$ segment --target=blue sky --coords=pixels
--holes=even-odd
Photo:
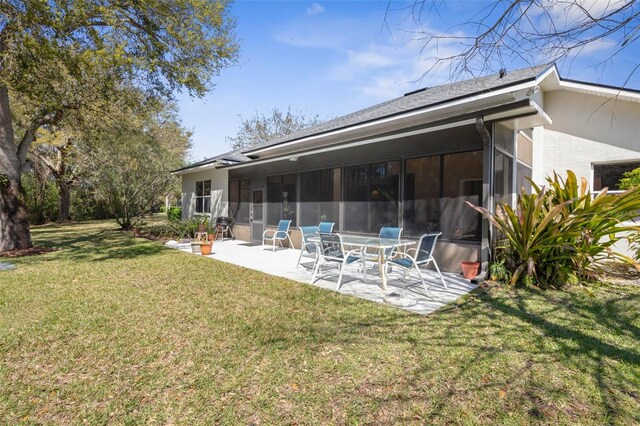
[[[229,146],[225,138],[236,134],[242,117],[249,118],[257,112],[265,113],[275,107],[297,111],[323,119],[342,115],[399,96],[416,88],[444,83],[450,78],[446,69],[421,79],[429,63],[421,58],[447,53],[447,46],[438,51],[421,52],[422,44],[411,32],[418,25],[408,17],[407,3],[391,3],[386,26],[385,19],[388,1],[296,1],[282,2],[260,1],[236,1],[231,10],[237,21],[236,33],[241,47],[239,64],[226,69],[214,80],[217,87],[203,99],[192,99],[187,96],[178,96],[178,103],[183,124],[193,132],[192,160],[196,161],[228,151]],[[604,72],[592,66],[608,56],[611,46],[603,42],[583,51],[576,60],[561,67],[562,77],[621,86],[639,60],[640,52],[637,46],[617,56]],[[463,1],[449,0],[440,5],[437,13],[430,13],[420,24],[446,32],[456,23],[487,5],[486,1]],[[637,74],[626,86],[640,89],[640,78]],[[522,68],[525,64],[507,64],[508,69]]]

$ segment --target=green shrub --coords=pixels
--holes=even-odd
[[[635,170],[623,173],[623,177],[620,181],[619,186],[622,189],[628,189],[640,186],[640,168],[633,169]]]
[[[519,282],[528,285],[538,285],[542,287],[557,287],[583,279],[589,279],[601,272],[601,262],[608,259],[616,259],[635,266],[640,271],[639,264],[629,257],[613,251],[611,246],[621,239],[627,238],[627,233],[640,230],[639,226],[626,226],[623,222],[632,220],[640,209],[640,187],[632,188],[619,195],[608,195],[606,188],[595,198],[591,197],[586,179],[582,178],[580,186],[574,173],[568,170],[566,181],[554,174],[553,178],[547,178],[547,186],[541,188],[532,183],[534,194],[519,193],[515,212],[507,203],[498,204],[495,214],[481,207],[467,203],[486,217],[506,241],[504,245],[497,247],[504,259],[504,265],[511,274],[510,282],[514,285]]]
[[[182,217],[182,209],[179,207],[170,207],[167,211],[167,216],[169,221],[173,222],[180,221]]]
[[[178,229],[171,223],[166,224],[154,225],[144,227],[143,232],[144,236],[148,237],[166,239],[180,239]]]

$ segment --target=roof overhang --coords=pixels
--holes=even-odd
[[[567,79],[562,79],[559,77],[552,79],[546,79],[540,86],[544,91],[548,92],[558,90],[566,90],[574,92],[581,93],[623,101],[640,103],[640,91],[636,90],[599,84]]]
[[[288,155],[308,149],[332,145],[338,143],[373,137],[377,135],[396,131],[428,123],[436,123],[445,119],[484,109],[499,107],[530,98],[535,98],[536,90],[539,90],[541,82],[548,79],[560,81],[556,66],[551,66],[534,79],[513,84],[493,91],[478,93],[473,95],[443,103],[414,110],[339,129],[305,137],[269,146],[259,147],[242,153],[258,159]]]
[[[422,127],[378,136],[354,140],[344,143],[337,143],[329,145],[294,151],[272,157],[262,158],[231,165],[223,166],[224,169],[240,169],[273,162],[294,160],[302,157],[366,145],[374,144],[396,139],[435,132],[470,125],[475,125],[477,117],[483,117],[485,122],[499,122],[513,128],[519,123],[527,124],[525,128],[541,125],[550,124],[551,120],[537,104],[529,99],[524,99],[519,101],[497,107],[493,107],[430,123]]]
[[[224,159],[217,159],[207,163],[194,166],[189,166],[179,169],[170,172],[173,175],[179,176],[185,174],[203,171],[211,169],[217,169],[226,165],[240,163],[239,161]]]

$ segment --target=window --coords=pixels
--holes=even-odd
[[[233,218],[235,223],[245,224],[249,224],[249,209],[250,199],[249,180],[233,180],[229,182],[229,215]]]
[[[514,190],[516,197],[524,187],[525,192],[530,194],[532,190],[531,182],[527,179],[532,177],[533,149],[532,135],[531,131],[521,130],[516,134],[516,184]]]
[[[404,227],[404,235],[416,237],[427,232],[442,232],[444,238],[460,240],[480,240],[481,222],[479,214],[466,205],[465,200],[477,205],[481,204],[482,191],[483,155],[482,151],[469,152],[409,159],[405,161],[404,201],[403,207]]]
[[[623,178],[623,174],[640,167],[640,161],[633,162],[614,163],[606,164],[593,164],[593,171],[594,176],[593,185],[593,192],[599,192],[605,187],[609,189],[609,192],[620,192],[619,182]]]
[[[398,226],[399,165],[399,160],[369,164],[344,167],[344,230],[353,232],[378,233],[380,228],[384,226]]]
[[[405,160],[404,210],[403,214],[404,220],[404,234],[408,236],[418,236],[426,232],[437,232],[440,228],[440,203],[441,181],[440,176],[441,156],[433,156]]]
[[[517,162],[517,170],[516,193],[519,195],[523,187],[526,193],[530,194],[532,190],[531,182],[525,178],[532,178],[532,169],[523,163]]]
[[[202,214],[210,214],[211,210],[211,180],[205,180],[203,181],[197,181],[195,187],[195,196],[196,194],[195,203],[195,212]]]
[[[513,190],[512,186],[513,174],[513,158],[503,152],[496,149],[494,153],[494,201],[496,205],[500,202],[504,202],[510,205],[512,201],[512,196]]]
[[[334,222],[336,231],[338,229],[339,215],[340,187],[340,168],[319,170],[300,173],[300,195],[301,225],[316,225],[322,221]]]
[[[523,154],[525,158],[527,145],[523,141],[517,144],[514,131],[501,124],[497,123],[493,126],[494,132],[493,139],[495,147],[494,152],[494,188],[493,195],[496,206],[502,201],[511,205],[513,200],[514,158],[514,150],[522,145],[523,150]]]
[[[474,151],[464,153],[448,154],[443,156],[442,189],[442,201],[440,220],[440,230],[445,238],[460,240],[479,240],[481,236],[481,215],[467,205],[465,200],[475,205],[481,205],[482,201],[483,151]]]
[[[285,175],[271,176],[267,178],[267,225],[277,225],[281,219],[292,220],[291,226],[296,226],[296,209],[297,175],[294,173]]]

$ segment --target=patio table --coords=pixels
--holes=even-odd
[[[375,249],[377,257],[383,291],[387,290],[386,265],[388,258],[385,254],[386,250],[415,245],[415,241],[407,239],[389,239],[372,236],[341,234],[343,244],[355,248],[359,248],[364,251],[366,249]],[[320,236],[313,236],[308,238],[308,242],[320,244]]]

